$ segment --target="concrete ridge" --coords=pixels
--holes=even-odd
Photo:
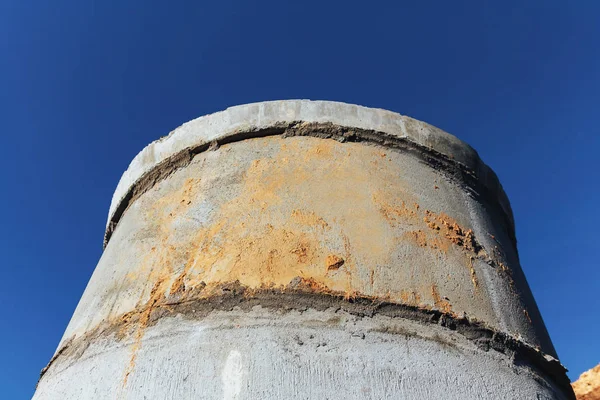
[[[496,352],[505,355],[515,365],[526,362],[554,381],[567,398],[571,397],[570,386],[565,367],[555,358],[509,334],[495,330],[478,321],[439,310],[407,305],[367,296],[356,296],[348,297],[346,293],[331,292],[327,293],[315,293],[311,283],[298,278],[284,288],[267,288],[250,290],[237,282],[224,283],[211,290],[211,295],[203,297],[201,293],[204,288],[178,293],[162,298],[155,304],[146,326],[155,325],[160,319],[178,316],[189,319],[202,320],[215,311],[231,311],[236,308],[247,313],[257,306],[283,313],[294,311],[303,312],[309,310],[342,312],[362,318],[372,318],[377,315],[408,320],[425,325],[432,324],[456,332],[485,352]],[[72,337],[63,345],[40,373],[38,384],[53,364],[60,358],[79,358],[92,341],[114,336],[120,341],[127,337],[128,318],[118,318],[111,322],[106,321],[80,337]],[[407,335],[402,331],[395,331],[392,326],[379,328],[381,332]],[[443,342],[443,338],[437,336],[436,341]]]
[[[313,135],[309,132],[298,132],[300,124],[318,124],[321,128],[328,124],[343,128],[340,133],[324,136],[343,141],[347,139],[356,140],[353,129],[369,133],[358,140],[373,142],[386,147],[396,147],[393,142],[401,141],[429,153],[430,157],[443,158],[446,163],[454,163],[458,168],[472,177],[493,196],[506,217],[511,235],[514,241],[514,221],[509,201],[495,173],[482,161],[477,153],[471,146],[452,135],[424,122],[389,111],[338,102],[302,100],[285,100],[253,103],[231,107],[225,110],[197,118],[182,125],[168,135],[149,144],[134,158],[122,176],[113,195],[109,211],[104,242],[105,247],[123,213],[135,198],[176,169],[187,165],[193,156],[208,149],[211,143],[228,143],[263,136],[289,134],[292,128],[292,135],[306,135],[324,137],[323,135]]]

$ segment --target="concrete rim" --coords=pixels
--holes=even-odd
[[[393,137],[425,150],[455,164],[473,176],[497,201],[507,217],[510,228],[514,232],[514,220],[509,201],[495,173],[480,158],[478,154],[471,146],[452,135],[424,122],[386,110],[366,107],[339,102],[302,100],[283,100],[253,103],[231,107],[225,110],[200,117],[183,124],[165,136],[151,143],[136,155],[122,176],[112,197],[106,226],[104,246],[106,246],[123,212],[128,206],[133,194],[144,179],[166,163],[177,164],[178,158],[188,156],[192,157],[199,152],[206,150],[210,144],[222,141],[232,142],[257,137],[281,134],[286,133],[284,127],[302,123],[331,124],[342,128],[367,130],[381,137],[380,145],[386,146],[386,137]]]

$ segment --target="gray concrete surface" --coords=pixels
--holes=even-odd
[[[107,228],[106,247],[54,356],[43,372],[34,399],[145,398],[269,399],[383,398],[572,398],[572,393],[519,264],[510,207],[498,180],[472,149],[454,137],[424,123],[386,111],[330,102],[286,101],[241,106],[192,121],[140,152],[123,176],[114,195]]]
[[[258,307],[251,311],[218,312],[202,320],[175,318],[164,319],[147,331],[137,357],[137,369],[125,386],[121,384],[129,362],[132,341],[117,342],[108,340],[93,343],[76,365],[62,365],[50,373],[36,399],[98,399],[121,398],[150,399],[458,399],[559,399],[564,397],[551,381],[524,366],[514,366],[510,359],[499,353],[484,352],[462,336],[436,326],[426,327],[412,321],[397,321],[386,317],[360,318],[334,310],[276,313]]]

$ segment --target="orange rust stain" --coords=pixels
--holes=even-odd
[[[474,268],[473,259],[475,258],[471,257],[469,259],[469,265],[471,280],[476,291],[478,289],[479,285],[479,284],[475,269]]]
[[[124,387],[127,385],[128,379],[135,367],[135,362],[139,351],[141,347],[142,340],[153,310],[155,306],[159,305],[165,297],[165,293],[167,286],[164,278],[160,278],[156,282],[151,290],[150,297],[144,306],[140,311],[135,311],[122,317],[123,322],[127,321],[133,317],[131,314],[135,313],[137,318],[137,326],[134,337],[134,341],[131,352],[130,360],[125,372],[122,385]],[[124,328],[127,324],[125,322],[123,326]]]
[[[314,147],[313,152],[319,157],[331,157],[333,154],[333,146],[331,141],[324,140],[326,141],[322,141],[315,146]]]
[[[447,253],[450,247],[450,243],[449,242],[438,237],[434,237],[434,238],[429,240],[429,245],[431,248],[439,250],[444,253]]]
[[[308,252],[311,250],[310,247],[312,244],[307,240],[301,239],[301,240],[297,242],[297,246],[289,252],[297,256],[297,263],[304,264],[308,262],[309,256]]]
[[[245,186],[248,191],[246,200],[253,208],[258,206],[261,210],[265,210],[270,205],[274,205],[281,202],[280,196],[277,193],[285,184],[283,177],[275,173],[271,173],[274,166],[271,160],[258,159],[253,161],[250,167],[245,174]],[[283,157],[277,160],[280,168],[289,164],[289,158]],[[296,178],[299,180],[305,180],[309,177],[305,174],[300,175],[300,170]]]
[[[527,309],[524,309],[523,312],[526,318],[529,322],[530,323],[532,323],[532,321],[528,312]]]
[[[498,267],[498,272],[507,279],[508,282],[511,289],[511,290],[516,291],[515,284],[512,273],[512,269],[510,268],[505,264],[503,262],[497,261],[496,263]]]
[[[422,230],[419,230],[415,231],[409,231],[403,234],[403,237],[413,241],[414,242],[420,247],[427,247],[428,244],[426,235],[425,234]]]
[[[414,231],[407,231],[402,235],[402,239],[407,240],[416,244],[420,247],[424,248],[428,247],[435,250],[438,250],[443,253],[447,253],[450,247],[451,243],[447,240],[436,235],[432,235],[427,233],[422,230],[418,230]]]
[[[200,179],[190,179],[185,180],[180,188],[169,192],[150,205],[147,214],[147,219],[153,222],[153,229],[155,229],[158,243],[145,251],[145,255],[136,270],[128,273],[125,278],[130,282],[142,281],[156,279],[157,274],[162,274],[164,268],[170,271],[175,263],[184,260],[186,256],[184,250],[179,248],[179,244],[173,242],[171,227],[174,221],[180,218],[187,218],[186,214],[192,202],[197,202],[200,195]]]
[[[352,300],[357,298],[361,296],[361,294],[360,292],[355,290],[353,290],[345,292],[344,297],[345,300]]]
[[[266,265],[266,271],[271,274],[273,273],[277,265],[277,260],[279,257],[279,251],[276,249],[270,249],[268,253]]]
[[[394,242],[385,243],[384,228],[378,218],[379,212],[370,200],[372,192],[359,190],[347,185],[347,181],[370,182],[375,171],[366,170],[351,159],[336,157],[336,167],[332,167],[329,160],[320,166],[318,158],[340,152],[341,145],[334,141],[318,140],[312,150],[300,147],[296,141],[282,142],[278,156],[254,160],[244,175],[239,197],[221,205],[215,212],[212,225],[198,229],[192,240],[194,246],[188,250],[194,260],[185,276],[187,284],[191,287],[200,282],[220,282],[237,281],[249,287],[261,287],[265,285],[286,285],[296,276],[315,279],[329,287],[349,293],[369,284],[359,280],[355,264],[355,252],[385,264]],[[338,208],[336,229],[344,229],[334,235],[327,219],[331,219],[331,204],[343,204],[351,200],[361,205],[358,209]],[[345,274],[326,274],[330,270],[340,268],[342,264],[327,259],[332,249],[344,246],[345,254],[337,256],[343,260]],[[265,231],[255,230],[255,226],[266,226]],[[304,205],[292,199],[305,199]],[[375,156],[380,157],[374,150],[368,149]],[[298,194],[290,195],[290,191],[298,191]],[[318,168],[318,180],[314,175]],[[331,266],[323,270],[322,265]],[[315,160],[315,153],[321,155]]]
[[[420,294],[416,291],[414,290],[410,291],[405,289],[403,289],[400,294],[400,298],[403,304],[405,304],[413,306],[420,306],[421,304],[421,298]]]
[[[365,163],[358,164],[356,158],[336,157],[336,166],[332,167],[328,159],[321,167],[315,153],[321,156],[338,155],[342,146],[338,142],[317,140],[307,148],[296,141],[281,142],[279,154],[267,158],[254,160],[245,173],[239,196],[222,205],[215,211],[212,225],[199,229],[192,241],[194,245],[188,250],[192,259],[187,265],[184,274],[173,283],[173,292],[203,282],[222,282],[237,281],[249,287],[285,285],[297,276],[315,279],[328,287],[348,293],[356,291],[374,294],[373,274],[361,279],[356,262],[380,265],[388,265],[395,239],[381,222],[386,220],[394,226],[411,225],[419,227],[423,225],[423,212],[420,207],[402,187],[397,172],[369,169]],[[427,210],[425,215],[446,232],[454,231],[453,235],[440,235],[425,228],[402,234],[412,236],[416,244],[446,253],[451,245],[458,245],[455,237],[464,231],[445,214],[436,215]],[[346,253],[338,257],[343,258],[345,275],[326,273],[342,266],[327,257],[334,248],[338,248],[342,243],[333,244],[337,240],[342,240]],[[383,173],[395,177],[394,184],[383,188],[368,184]],[[347,204],[349,200],[360,206],[341,210],[331,215],[331,204]],[[348,181],[364,183],[361,191],[347,185]],[[381,158],[380,151],[367,149],[375,159]],[[334,222],[335,231],[340,229],[337,238],[332,227],[327,220]],[[466,231],[463,242],[467,243],[470,233]],[[304,204],[295,203],[296,198],[305,200]],[[266,227],[264,231],[256,230],[256,226]],[[320,183],[315,183],[315,172]],[[397,299],[400,292],[391,295]]]
[[[200,179],[189,178],[184,181],[182,186],[178,190],[172,191],[156,201],[150,211],[153,214],[152,217],[157,218],[163,222],[166,222],[184,213],[188,209],[192,202],[197,198],[200,185]]]
[[[333,291],[325,285],[318,281],[313,278],[301,278],[299,284],[295,287],[298,289],[307,289],[312,292],[323,293],[333,293]]]
[[[187,253],[172,241],[171,223],[178,218],[184,218],[187,211],[193,201],[197,201],[199,195],[200,179],[189,179],[185,180],[179,189],[168,193],[154,202],[148,212],[148,218],[153,221],[157,231],[157,245],[151,247],[138,269],[127,274],[126,278],[131,281],[137,281],[142,279],[146,282],[154,282],[150,290],[147,301],[142,305],[138,305],[135,310],[124,314],[120,317],[122,324],[117,336],[123,336],[133,329],[134,333],[134,341],[132,346],[130,360],[125,372],[122,386],[126,387],[130,374],[134,371],[136,358],[141,346],[143,337],[153,311],[156,306],[162,303],[168,291],[174,294],[182,294],[185,290],[185,278],[192,265],[186,264],[181,274],[171,284],[173,265],[181,260],[185,260]],[[142,291],[140,302],[147,295]]]
[[[197,244],[190,252],[192,269],[188,272],[190,287],[202,281],[211,282],[222,282],[237,281],[250,287],[260,287],[266,284],[283,285],[288,283],[296,276],[325,276],[322,271],[319,275],[317,266],[325,262],[325,257],[320,250],[321,246],[314,234],[295,230],[272,227],[266,235],[255,232],[245,232],[245,235],[241,234],[239,226],[229,224],[223,220],[219,224],[198,231],[193,241]]]
[[[462,228],[455,220],[444,213],[437,214],[429,210],[425,210],[422,221],[430,231],[426,232],[420,229],[405,232],[401,237],[423,248],[429,248],[441,251],[442,253],[447,254],[451,246],[455,246],[459,249],[464,252],[467,259],[469,271],[469,275],[475,290],[477,290],[479,285],[473,263],[474,259],[487,257],[485,251],[478,246],[475,240],[474,233],[470,230]],[[410,224],[417,225],[415,219],[418,215],[419,208],[415,206],[415,211],[408,210],[403,202],[401,208],[381,207],[381,211],[385,215],[387,219],[395,222],[395,218],[389,216],[391,215],[407,217]],[[393,214],[389,210],[395,210]]]
[[[298,276],[316,291],[335,291],[351,298],[361,294],[422,307],[420,294],[405,288],[418,286],[424,294],[428,285],[421,286],[409,277],[404,289],[393,290],[387,280],[378,279],[377,293],[374,286],[374,266],[392,266],[391,255],[399,238],[408,238],[421,247],[426,247],[445,253],[452,248],[465,252],[466,257],[475,256],[475,241],[472,231],[463,228],[446,214],[423,210],[407,190],[403,189],[401,175],[395,164],[382,163],[380,170],[369,166],[369,159],[362,154],[369,151],[372,158],[382,158],[377,149],[349,143],[342,145],[334,141],[314,140],[309,147],[292,140],[282,143],[279,138],[271,143],[280,143],[280,153],[251,162],[244,174],[238,191],[239,196],[219,205],[212,211],[211,222],[198,228],[187,237],[177,239],[174,220],[185,217],[190,204],[202,201],[205,191],[199,180],[187,179],[181,189],[170,193],[159,199],[150,211],[149,219],[154,221],[159,234],[159,244],[150,251],[138,274],[131,274],[130,279],[160,279],[164,267],[167,274],[164,285],[172,295],[183,295],[198,287],[207,287],[202,293],[210,293],[211,287],[228,282],[236,282],[250,289],[286,286]],[[443,311],[450,310],[450,303],[438,297],[434,304]],[[372,184],[383,177],[390,178],[385,186]],[[343,251],[334,256],[342,260],[341,265],[329,258],[343,247]],[[477,287],[477,278],[471,265],[471,279]],[[357,157],[345,157],[356,150],[363,152]],[[149,268],[151,273],[143,273],[142,268]],[[358,270],[366,266],[368,273]],[[335,155],[335,165],[329,158]],[[342,203],[345,207],[331,207]],[[469,279],[468,269],[464,278]]]
[[[169,295],[174,295],[178,294],[180,295],[184,293],[186,289],[185,280],[187,273],[188,273],[191,266],[190,264],[187,264],[182,272],[175,280],[172,284],[170,289],[169,291]]]
[[[336,255],[331,254],[326,257],[325,263],[328,271],[335,270],[339,269],[344,263],[344,259]]]
[[[295,209],[293,210],[291,215],[294,221],[300,224],[310,226],[317,226],[323,229],[330,229],[328,223],[322,218],[316,215],[314,212]]]
[[[499,267],[502,272],[509,276],[512,276],[512,270],[507,266],[503,263],[501,262],[499,262],[497,263]]]
[[[466,251],[476,253],[476,244],[473,231],[462,228],[455,220],[444,213],[436,214],[426,209],[423,220],[430,229],[446,238],[452,243],[462,248]]]
[[[419,206],[416,202],[410,209],[403,200],[398,206],[392,205],[385,201],[381,193],[379,192],[375,192],[372,197],[373,202],[379,207],[379,211],[387,221],[391,223],[406,222],[410,219],[416,220],[418,214]]]
[[[419,293],[415,291],[413,291],[412,294],[412,296],[416,305],[419,305],[421,302],[421,297]]]
[[[442,299],[439,293],[437,286],[434,284],[431,288],[432,298],[433,296],[435,306],[441,311],[445,313],[452,313],[452,307],[450,303],[446,299]]]
[[[410,298],[408,292],[406,290],[402,290],[401,293],[400,297],[402,302],[406,304],[409,304]]]

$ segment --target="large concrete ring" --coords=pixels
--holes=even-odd
[[[243,105],[193,120],[145,148],[132,162],[118,184],[110,208],[105,239],[105,250],[52,360],[42,373],[34,399],[185,399],[430,399],[502,398],[561,399],[574,398],[567,376],[558,359],[518,261],[512,211],[497,177],[472,148],[455,137],[425,123],[388,111],[332,102],[297,100]]]

